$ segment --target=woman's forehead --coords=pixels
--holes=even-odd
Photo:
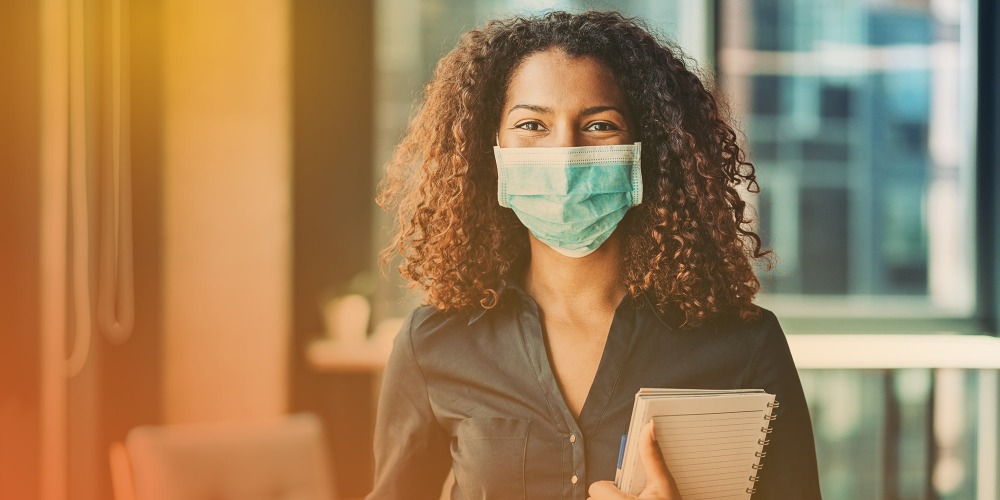
[[[527,56],[515,69],[507,89],[504,109],[505,113],[516,105],[526,105],[539,106],[552,109],[587,108],[597,105],[623,107],[625,103],[624,96],[611,70],[595,58],[587,56],[572,56],[560,49],[550,49]]]

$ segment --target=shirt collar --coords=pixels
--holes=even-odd
[[[658,310],[655,303],[650,296],[650,292],[646,291],[642,291],[640,300],[643,308],[647,308],[667,329],[672,330],[675,328],[668,322]]]
[[[469,315],[468,325],[471,325],[476,322],[488,312],[501,306],[505,296],[513,294],[518,294],[522,296],[527,296],[527,293],[519,285],[508,280],[504,280],[501,284],[497,291],[497,305],[488,309],[484,307],[478,308]]]

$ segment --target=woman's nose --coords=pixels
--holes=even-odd
[[[574,127],[562,126],[564,127],[558,127],[553,135],[554,143],[551,147],[570,147],[581,146],[580,141],[581,139]]]

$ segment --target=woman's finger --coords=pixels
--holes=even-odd
[[[643,428],[641,433],[642,437],[640,443],[640,454],[646,479],[645,487],[638,498],[664,498],[670,500],[680,500],[680,496],[675,483],[667,468],[655,435],[655,425],[651,419]]]
[[[619,500],[631,498],[635,498],[624,494],[616,487],[612,481],[599,481],[592,483],[588,490],[589,495],[588,499],[593,500]]]

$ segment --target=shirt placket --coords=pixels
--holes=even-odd
[[[559,494],[560,498],[587,499],[586,476],[586,452],[584,435],[565,402],[548,360],[537,304],[526,296],[527,307],[522,312],[522,332],[527,351],[546,401],[552,421],[559,435],[561,456],[561,467]]]

